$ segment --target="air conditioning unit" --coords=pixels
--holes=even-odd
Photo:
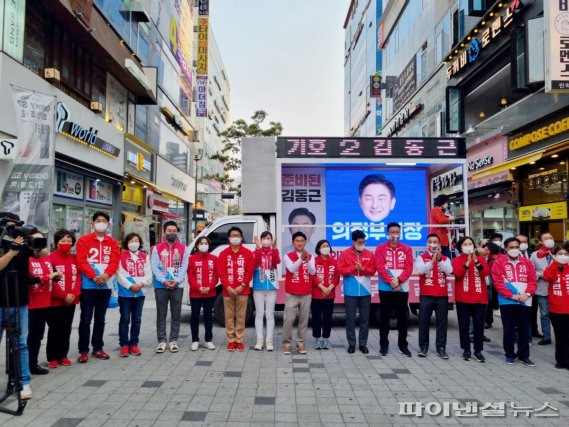
[[[96,113],[102,113],[103,111],[103,104],[100,102],[96,101],[92,101],[90,104],[90,110]]]
[[[49,81],[60,81],[60,72],[58,69],[54,68],[45,68],[44,71],[44,78]]]

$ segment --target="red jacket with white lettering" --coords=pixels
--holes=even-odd
[[[464,253],[459,256],[452,259],[453,272],[455,279],[455,301],[465,303],[488,304],[488,298],[487,287],[485,277],[490,276],[490,270],[486,261],[483,257],[475,257],[480,263],[481,269],[476,268],[475,263],[471,263],[467,269],[464,268],[468,258]]]
[[[317,256],[315,259],[316,274],[312,276],[312,281],[313,285],[312,290],[312,298],[319,299],[335,299],[335,290],[339,283],[340,277],[336,260],[329,256],[325,259],[321,256]],[[333,285],[334,287],[328,296],[325,296],[319,286],[321,284],[326,287]]]
[[[443,269],[444,268],[452,268],[450,261],[446,256],[441,256],[441,262],[434,261],[431,252],[426,252],[419,255],[424,265],[429,263],[433,266],[424,274],[421,274],[420,267],[421,266],[417,265],[417,271],[419,272],[420,294],[425,296],[448,297],[448,290],[447,275]]]
[[[51,300],[51,306],[67,306],[79,303],[79,297],[81,290],[81,277],[78,269],[75,255],[56,249],[47,257],[54,270],[62,274],[62,278],[58,281],[53,282]],[[73,293],[74,297],[73,303],[69,304],[65,301],[66,296]]]
[[[220,253],[217,262],[217,271],[222,285],[224,298],[230,296],[227,290],[228,287],[235,288],[244,285],[241,295],[247,295],[251,293],[250,285],[253,275],[254,266],[253,253],[241,244],[238,251],[235,253],[230,245]]]
[[[569,264],[565,264],[561,269],[557,262],[552,262],[544,271],[543,278],[549,282],[549,290],[548,294],[549,306],[549,311],[553,313],[565,314],[569,314]]]
[[[518,262],[513,264],[508,256],[500,256],[493,262],[492,271],[492,283],[500,295],[509,300],[513,295],[512,291],[505,285],[504,280],[506,279],[511,282],[515,282],[528,283],[524,292],[533,296],[537,288],[536,273],[533,263],[527,258],[520,256],[518,258]]]
[[[445,215],[441,207],[436,206],[431,210],[431,214],[430,218],[431,224],[439,224],[441,225],[448,224],[451,222],[449,217]],[[450,246],[449,239],[449,234],[448,232],[449,228],[445,227],[434,227],[429,229],[429,233],[434,233],[438,235],[441,246],[446,247]]]
[[[29,271],[30,281],[28,291],[29,289],[29,299],[28,310],[37,309],[49,307],[51,302],[52,282],[49,277],[53,270],[52,266],[47,257],[38,258],[30,257],[29,262]]]
[[[219,276],[216,269],[217,257],[207,252],[205,253],[198,252],[189,257],[188,269],[189,291],[190,298],[201,298],[216,297],[216,286],[219,280]],[[209,292],[203,294],[199,291],[200,287],[209,288]]]
[[[102,264],[107,266],[101,274],[105,273],[110,277],[114,276],[119,267],[120,261],[120,248],[117,241],[109,235],[105,235],[102,241],[98,239],[95,232],[79,237],[76,246],[76,256],[78,269],[84,276],[82,283],[82,289],[108,289],[108,286],[98,286],[94,283],[93,279],[98,275],[90,264]]]
[[[391,247],[390,242],[386,242],[376,247],[374,255],[375,257],[375,265],[377,269],[379,278],[378,287],[380,291],[394,291],[389,282],[394,278],[389,272],[397,271],[401,273],[395,275],[401,285],[407,282],[412,274],[414,261],[411,247],[399,242],[396,247]]]
[[[297,270],[294,273],[286,269],[285,280],[285,287],[286,293],[296,295],[308,295],[312,293],[312,280],[311,273],[309,269],[309,263],[314,263],[313,256],[309,254],[306,260],[300,263]],[[293,264],[299,260],[299,256],[295,250],[286,255]],[[285,266],[286,264],[286,258],[285,260]]]

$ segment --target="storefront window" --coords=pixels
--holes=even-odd
[[[522,183],[523,205],[530,205],[560,201],[565,200],[565,195],[568,191],[566,161],[561,160],[555,162],[551,161],[546,163],[539,162],[530,169],[522,171],[519,175],[523,177]]]
[[[136,105],[135,118],[135,136],[141,140],[147,142],[147,105]]]
[[[25,38],[23,60],[23,65],[30,70],[41,76],[45,65],[46,50],[45,41],[47,32],[45,19],[41,7],[38,11],[38,6],[35,1],[29,1],[26,13]]]
[[[159,154],[170,163],[185,173],[188,173],[189,157],[189,148],[177,134],[173,131],[163,122],[160,123],[160,137]]]
[[[504,238],[513,236],[517,234],[517,216],[514,208],[508,208],[490,208],[483,210],[471,210],[470,215],[470,233],[474,240],[477,242],[483,239],[488,239],[490,235],[496,232],[504,234]]]

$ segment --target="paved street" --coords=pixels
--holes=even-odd
[[[145,308],[141,339],[142,357],[118,358],[118,310],[109,310],[105,348],[113,354],[110,361],[91,360],[88,364],[53,370],[46,376],[32,378],[33,396],[21,418],[0,414],[0,424],[13,427],[23,425],[44,426],[134,426],[286,424],[321,425],[364,423],[375,425],[426,424],[547,425],[567,425],[569,414],[569,371],[553,369],[553,346],[530,348],[537,367],[531,368],[522,365],[506,366],[502,359],[500,319],[496,318],[495,327],[487,332],[492,341],[485,348],[487,364],[461,361],[455,312],[451,312],[448,352],[451,360],[443,361],[431,353],[427,359],[417,358],[417,329],[415,320],[410,330],[410,346],[415,355],[409,359],[396,352],[396,333],[392,332],[390,354],[386,357],[378,356],[378,330],[374,327],[370,340],[370,355],[347,355],[345,336],[340,316],[336,321],[331,340],[334,347],[331,351],[310,350],[306,356],[253,351],[228,353],[224,348],[225,331],[217,326],[214,331],[215,351],[189,352],[189,309],[184,307],[184,321],[180,342],[182,350],[177,354],[155,354],[155,306],[151,293]],[[398,402],[450,402],[450,416],[409,417],[398,415]],[[529,418],[522,412],[516,419],[508,406],[512,400],[518,407],[531,406],[536,410],[546,402],[558,410],[558,418]],[[478,416],[465,418],[455,416],[452,402],[474,402],[478,404]],[[481,407],[487,403],[506,402],[506,417],[495,418],[483,417]],[[254,343],[254,329],[249,327],[246,334],[247,344]],[[76,350],[77,332],[73,331],[72,350]],[[437,412],[434,404],[427,410]],[[2,351],[2,372],[5,358]]]

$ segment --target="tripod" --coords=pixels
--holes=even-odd
[[[22,384],[22,377],[20,359],[21,359],[19,343],[19,338],[21,333],[20,326],[20,318],[18,288],[18,279],[17,272],[12,264],[9,264],[10,269],[7,273],[0,275],[0,287],[4,290],[6,305],[3,309],[2,327],[6,333],[6,372],[8,379],[5,395],[0,396],[0,404],[8,398],[16,391],[18,404],[16,411],[0,405],[0,412],[2,412],[17,416],[22,415],[27,402],[21,398]],[[8,307],[10,299],[11,292],[13,291],[15,307]]]

